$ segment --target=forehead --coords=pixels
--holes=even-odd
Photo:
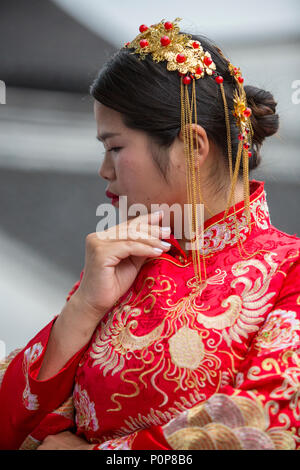
[[[122,123],[121,114],[118,112],[102,104],[95,100],[94,105],[94,112],[97,123],[98,128],[100,128],[104,132],[112,131],[112,128],[123,128],[124,124]]]
[[[99,140],[104,141],[110,137],[118,136],[122,137],[122,141],[134,140],[136,144],[139,140],[140,141],[144,142],[145,138],[144,132],[139,130],[128,128],[123,122],[121,114],[115,110],[104,105],[95,100],[94,105],[94,109],[95,117],[97,124],[97,136]]]

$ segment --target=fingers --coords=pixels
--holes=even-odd
[[[132,239],[148,239],[169,238],[171,233],[171,228],[169,227],[160,227],[156,225],[142,224],[141,223],[136,231],[134,226],[129,226],[129,237]]]
[[[117,225],[101,232],[96,232],[97,238],[101,240],[109,240],[114,241],[127,240],[138,240],[146,244],[153,244],[154,241],[158,242],[160,238],[168,238],[171,233],[171,227],[160,227],[159,223],[163,215],[163,211],[159,211],[159,212],[143,215]]]
[[[130,222],[127,228],[128,232],[128,240],[132,240],[136,241],[153,246],[166,251],[171,247],[170,243],[164,242],[159,238],[169,238],[171,231],[171,227],[161,227],[157,225],[152,225],[146,222],[151,220],[153,224],[158,222],[160,218],[161,214],[157,213],[158,214],[149,214],[146,221],[144,217],[142,219],[139,217]]]
[[[127,240],[125,243],[119,245],[117,254],[118,258],[124,259],[129,256],[150,257],[160,256],[164,252],[162,251],[166,251],[171,247],[167,246],[161,246],[156,242],[152,242],[153,244],[149,243],[149,244],[136,241]]]

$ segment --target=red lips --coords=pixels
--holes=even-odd
[[[115,194],[110,192],[111,191],[106,190],[105,195],[106,193],[106,196],[112,199],[119,199],[119,196]]]

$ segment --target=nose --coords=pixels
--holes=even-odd
[[[108,157],[106,155],[100,167],[98,172],[99,176],[107,180],[111,181],[115,179],[115,171],[113,165],[108,161]]]

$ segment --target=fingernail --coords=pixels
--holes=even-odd
[[[158,248],[153,248],[154,251],[160,254],[164,251],[163,250]]]
[[[162,240],[161,245],[162,245],[166,247],[170,247],[171,245],[171,244],[167,242],[163,242]]]

